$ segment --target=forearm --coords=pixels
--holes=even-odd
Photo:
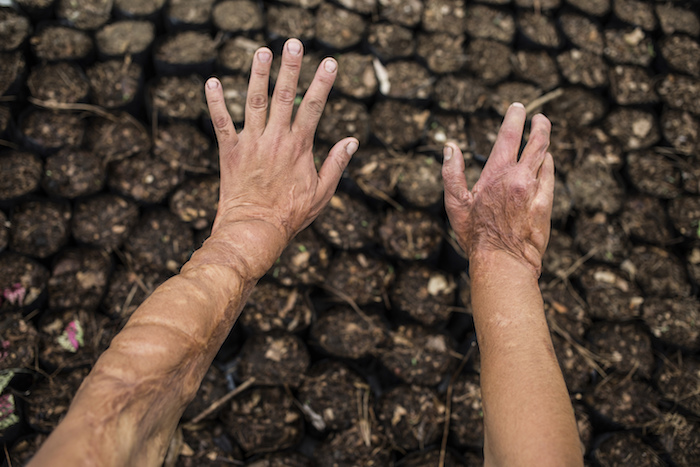
[[[33,466],[50,465],[59,457],[65,465],[159,465],[182,413],[195,394],[203,377],[238,316],[257,278],[243,273],[234,256],[224,254],[215,247],[204,246],[183,268],[181,273],[162,284],[134,313],[124,328],[113,340],[108,350],[102,355],[76,395],[67,416],[50,437],[32,462]]]
[[[573,411],[566,386],[554,352],[544,312],[542,298],[536,278],[531,268],[506,253],[495,252],[472,259],[470,266],[473,314],[481,355],[481,380],[485,430],[485,465],[530,466],[571,466],[582,465],[582,455]]]

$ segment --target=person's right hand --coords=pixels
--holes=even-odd
[[[464,161],[461,151],[455,144],[449,143],[445,146],[442,172],[445,188],[445,205],[451,225],[456,233],[458,242],[470,258],[470,266],[494,252],[505,252],[531,269],[538,278],[540,274],[542,259],[549,239],[554,183],[554,164],[552,155],[547,152],[551,127],[549,120],[542,114],[533,116],[529,140],[518,161],[518,156],[527,112],[521,104],[514,104],[508,109],[492,151],[479,179],[470,192],[464,174]]]

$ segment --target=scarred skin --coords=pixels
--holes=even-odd
[[[211,236],[176,276],[164,283],[139,307],[82,384],[66,416],[37,453],[29,466],[161,466],[169,441],[186,406],[192,400],[203,377],[235,321],[257,280],[268,270],[294,235],[312,222],[334,193],[343,171],[359,142],[349,137],[334,145],[319,173],[315,169],[311,150],[314,133],[337,71],[333,58],[324,59],[292,122],[292,112],[302,55],[300,41],[293,39],[285,44],[279,77],[270,103],[267,90],[272,53],[264,47],[256,52],[246,102],[245,128],[238,136],[225,107],[220,81],[210,78],[205,90],[219,146],[221,174],[220,201]],[[487,465],[582,465],[573,413],[549,336],[537,280],[548,238],[553,186],[553,163],[546,151],[550,124],[543,116],[534,117],[532,135],[519,163],[517,159],[525,116],[522,106],[511,106],[481,179],[470,193],[464,178],[464,160],[455,145],[447,145],[443,170],[447,211],[460,243],[469,256],[474,315],[482,359],[482,386],[485,422],[485,460]]]
[[[220,200],[211,236],[183,267],[181,273],[161,285],[134,313],[124,328],[114,339],[79,389],[65,418],[53,432],[29,465],[34,466],[138,466],[161,465],[170,439],[186,406],[194,397],[203,377],[236,320],[255,283],[271,266],[294,235],[312,222],[334,193],[343,171],[358,146],[357,139],[347,138],[334,145],[319,173],[315,169],[312,152],[313,135],[337,72],[337,63],[331,57],[322,61],[292,123],[292,112],[302,55],[302,43],[294,38],[285,44],[280,72],[272,98],[268,104],[268,84],[272,52],[264,47],[255,53],[246,102],[245,129],[237,135],[225,105],[220,81],[211,78],[204,87],[219,146],[221,179]]]
[[[538,282],[543,257],[549,238],[554,182],[554,166],[552,156],[547,152],[551,123],[542,115],[533,116],[529,141],[518,160],[526,114],[522,104],[514,104],[508,109],[492,151],[478,181],[470,192],[465,178],[463,157],[457,145],[448,144],[444,151],[443,173],[446,211],[459,243],[468,255],[471,284],[472,308],[481,357],[481,383],[485,432],[484,457],[486,466],[583,466],[583,457],[573,410],[551,341]]]

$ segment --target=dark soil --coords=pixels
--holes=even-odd
[[[65,20],[70,24],[78,29],[87,30],[93,30],[98,28],[104,24],[109,20],[114,0],[58,0],[56,14],[58,18]]]
[[[299,386],[306,370],[309,365],[310,358],[307,350],[302,340],[294,335],[278,331],[265,334],[257,334],[247,339],[240,351],[237,364],[237,375],[242,381],[254,377],[258,385],[271,385],[280,384],[294,388]]]
[[[344,193],[340,192],[332,197],[327,206],[319,215],[313,225],[315,229],[330,245],[344,250],[353,249],[359,249],[370,246],[376,237],[376,229],[379,221],[377,215],[373,212],[361,201],[355,199]]]
[[[361,314],[346,305],[329,310],[319,317],[312,325],[310,333],[311,341],[317,345],[330,355],[344,358],[359,359],[376,353],[378,346],[384,342],[386,330],[384,325],[378,316],[364,313]]]
[[[108,176],[107,183],[110,188],[138,201],[148,203],[159,203],[166,199],[171,190],[180,183],[181,178],[177,170],[164,161],[153,156],[145,154],[140,154],[111,164]]]
[[[455,301],[456,283],[452,277],[438,271],[416,265],[404,269],[398,276],[391,289],[391,299],[393,307],[408,314],[414,319],[425,325],[430,326],[447,322],[451,313],[451,309]]]
[[[397,211],[390,211],[384,219],[379,229],[379,234],[382,240],[384,247],[389,255],[408,260],[420,260],[429,258],[437,253],[441,245],[443,233],[441,227],[436,220],[426,216],[420,211],[408,210],[403,212]]]
[[[227,430],[248,455],[281,450],[294,446],[302,439],[304,432],[304,420],[303,416],[296,407],[292,398],[281,387],[258,387],[249,390],[235,397],[230,405],[230,411],[223,411],[223,420]]]
[[[331,360],[325,360],[314,365],[307,372],[297,394],[307,421],[320,431],[337,431],[344,430],[359,422],[362,415],[362,402],[370,392],[370,387],[358,374],[342,363]]]
[[[44,61],[77,60],[86,60],[93,51],[93,42],[90,36],[83,32],[63,26],[53,25],[43,29],[32,37],[30,41],[34,55],[40,60]]]
[[[118,57],[126,55],[136,55],[141,54],[149,48],[155,37],[155,29],[153,24],[147,21],[127,20],[115,22],[101,28],[95,35],[95,42],[98,52],[106,57]]]
[[[444,420],[445,406],[438,396],[432,389],[413,385],[401,385],[384,394],[378,405],[377,417],[383,424],[390,440],[393,445],[402,450],[422,449],[427,445],[434,443],[442,433],[442,427]]]
[[[0,171],[3,175],[0,179],[0,200],[10,200],[34,192],[39,186],[42,174],[42,164],[39,158],[29,152],[10,151],[0,154]]]
[[[70,227],[71,211],[68,205],[61,203],[49,201],[28,201],[15,207],[11,215],[10,246],[14,251],[36,257],[41,258],[49,257],[60,250],[68,240],[70,233]]]
[[[448,336],[434,332],[427,328],[415,325],[408,325],[399,327],[391,335],[389,340],[379,356],[381,362],[389,371],[407,383],[433,386],[437,385],[453,366],[454,361],[451,353],[453,344]]]
[[[394,267],[386,261],[375,256],[363,253],[357,253],[343,252],[336,256],[327,274],[326,286],[333,292],[341,291],[344,295],[360,305],[367,305],[373,303],[387,302],[387,289],[394,279]]]
[[[81,196],[91,195],[101,190],[105,184],[106,172],[105,164],[97,155],[90,151],[67,148],[47,157],[44,166],[44,174],[42,180],[42,185],[45,191],[50,195],[72,199]]]
[[[213,71],[223,81],[227,106],[238,129],[243,128],[247,81],[254,51],[265,44],[274,51],[271,85],[278,74],[282,42],[289,36],[302,37],[306,53],[296,95],[303,97],[321,60],[332,54],[341,67],[313,148],[314,162],[320,166],[334,142],[351,135],[361,142],[329,210],[289,245],[252,296],[235,333],[220,353],[183,421],[201,412],[242,378],[254,375],[267,384],[289,383],[290,387],[251,388],[203,422],[178,431],[167,465],[405,465],[438,465],[445,409],[430,428],[395,387],[414,383],[426,406],[444,407],[450,374],[476,337],[471,322],[470,285],[442,209],[441,151],[447,140],[463,148],[469,187],[476,183],[509,103],[518,100],[553,120],[551,146],[557,170],[552,233],[540,280],[554,348],[572,397],[589,465],[653,465],[657,458],[671,465],[690,465],[697,458],[698,286],[700,282],[700,241],[697,236],[700,187],[700,79],[698,65],[700,20],[689,2],[649,2],[626,0],[481,0],[477,3],[458,0],[317,0],[253,1],[116,0],[112,15],[104,16],[109,0],[85,6],[85,0],[21,0],[17,9],[0,9],[0,145],[9,148],[0,154],[0,342],[6,365],[53,374],[53,387],[37,380],[15,394],[22,423],[31,418],[51,429],[79,382],[60,382],[73,366],[91,364],[113,334],[158,285],[174,274],[209,234],[217,203],[218,158],[201,86]],[[482,417],[478,385],[479,357],[476,346],[462,375],[453,381],[451,421],[445,454],[445,465],[481,465]],[[12,463],[21,465],[43,439],[25,423],[26,440],[14,442],[14,433],[2,431]],[[56,342],[72,322],[81,322],[83,342],[74,354]],[[375,416],[383,406],[398,408],[380,423]]]
[[[20,117],[19,129],[28,147],[44,155],[53,153],[64,147],[75,147],[80,145],[83,139],[86,127],[86,121],[78,113],[62,112],[40,109],[31,109]]]
[[[103,194],[94,197],[76,202],[73,215],[71,228],[73,237],[79,242],[104,248],[108,250],[113,250],[120,247],[130,234],[138,219],[139,211],[136,203],[117,195],[109,194]]]
[[[457,445],[462,446],[482,446],[484,429],[483,422],[483,409],[481,396],[480,379],[478,374],[470,373],[459,376],[453,385],[452,400],[450,419],[450,434],[454,439]]]
[[[610,467],[618,465],[634,465],[642,467],[661,467],[666,465],[661,459],[658,454],[652,447],[645,443],[631,432],[625,432],[623,431],[612,434],[603,441],[592,454],[596,460],[601,466]]]
[[[47,433],[53,430],[66,413],[76,391],[88,372],[87,368],[73,370],[67,374],[59,374],[41,381],[24,397],[27,403],[27,421],[34,429],[42,433]]]
[[[330,263],[330,249],[310,227],[301,232],[292,240],[268,274],[284,285],[288,286],[298,284],[316,284],[325,281],[327,269]]]
[[[12,8],[0,7],[0,45],[0,51],[4,52],[13,51],[22,45],[31,33],[31,24],[28,18]]]
[[[153,269],[175,273],[179,271],[180,267],[189,257],[193,250],[193,235],[189,227],[168,211],[161,209],[156,209],[143,214],[134,229],[129,241],[125,246],[124,253],[127,257],[129,263],[134,265],[137,269]]]
[[[302,8],[271,5],[266,12],[267,29],[271,37],[276,38],[281,38],[296,37],[303,41],[313,39],[315,35],[315,18],[312,12],[308,9]]]

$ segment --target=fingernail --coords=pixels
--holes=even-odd
[[[218,80],[212,78],[207,81],[207,87],[212,90],[217,88],[219,84]]]
[[[290,53],[294,55],[298,55],[301,51],[301,45],[298,41],[294,40],[290,40],[287,45],[287,49]]]
[[[514,107],[518,107],[523,109],[525,108],[523,104],[519,102],[516,102],[512,103],[513,108]]]
[[[334,59],[327,59],[324,64],[324,68],[326,72],[333,73],[337,69],[337,65]]]
[[[447,161],[451,159],[453,155],[454,151],[452,147],[450,146],[445,146],[443,150],[443,153],[444,161]]]
[[[351,141],[346,145],[345,149],[347,154],[351,156],[357,151],[358,147],[358,143],[355,141]]]
[[[272,55],[271,54],[268,50],[261,50],[258,54],[258,58],[261,63],[268,63],[271,59]]]

